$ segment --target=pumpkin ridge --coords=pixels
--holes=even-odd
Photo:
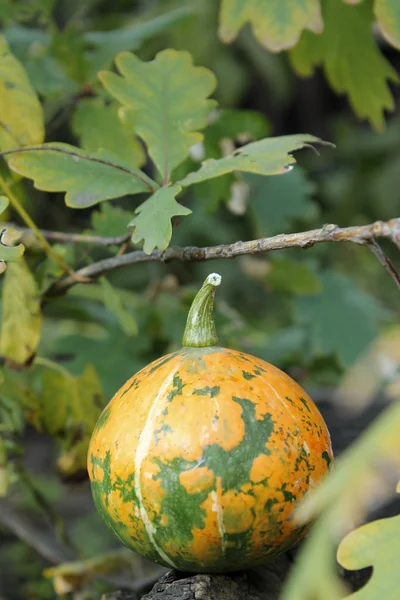
[[[135,455],[134,468],[135,466],[135,492],[138,499],[140,512],[150,541],[162,559],[173,568],[177,569],[177,567],[167,554],[158,545],[155,539],[154,534],[155,527],[150,520],[143,503],[142,488],[140,478],[141,467],[149,451],[154,432],[154,424],[164,408],[164,404],[169,402],[169,398],[165,393],[168,388],[174,380],[180,366],[186,356],[186,352],[184,352],[174,369],[169,373],[153,401],[144,426],[140,435]]]

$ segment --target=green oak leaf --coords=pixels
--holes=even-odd
[[[28,149],[23,149],[10,157],[9,164],[11,168],[23,176],[34,180],[36,188],[45,191],[66,191],[65,202],[70,208],[86,208],[108,199],[116,198],[126,195],[153,191],[158,185],[143,173],[120,159],[116,162],[106,154],[92,154],[70,145],[62,143],[50,143]]]
[[[191,146],[201,141],[204,137],[198,131],[206,126],[208,113],[215,105],[215,101],[208,99],[216,85],[215,76],[204,67],[194,67],[191,56],[188,52],[169,49],[158,53],[153,61],[143,62],[133,54],[124,52],[116,56],[116,65],[122,76],[109,72],[99,73],[99,78],[109,93],[123,105],[131,108],[136,111],[137,123],[136,131],[146,144],[150,156],[166,184],[170,179],[171,173],[186,157]]]
[[[395,557],[400,556],[400,514],[394,517],[382,519],[366,524],[351,532],[341,541],[337,554],[338,562],[346,569],[351,570],[362,569],[368,567],[373,567],[372,575],[366,584],[361,589],[354,593],[346,596],[347,600],[376,600],[381,597],[387,600],[398,600],[400,587],[400,572]]]
[[[291,172],[287,173],[285,177],[265,176],[249,174],[245,175],[244,180],[249,186],[249,210],[254,224],[255,232],[258,237],[265,237],[286,231],[292,227],[295,221],[308,222],[318,216],[318,206],[312,199],[315,185],[309,179],[306,171],[297,164]]]
[[[400,50],[400,4],[398,0],[375,0],[374,7],[374,12],[379,26],[384,36],[391,45]]]
[[[237,171],[267,175],[275,175],[287,173],[297,160],[289,153],[315,143],[326,143],[316,137],[308,134],[299,134],[286,136],[267,138],[245,145],[223,158],[205,160],[198,171],[191,173],[178,183],[184,187],[232,172]]]
[[[190,214],[191,210],[181,205],[175,200],[175,196],[181,191],[181,186],[176,184],[171,186],[164,186],[156,192],[136,209],[136,216],[128,225],[135,228],[132,237],[133,243],[138,243],[143,240],[144,244],[143,248],[145,253],[150,254],[156,247],[162,250],[166,249],[170,241],[172,234],[171,218],[174,216],[182,216]]]
[[[304,31],[299,44],[289,52],[293,67],[300,75],[310,76],[316,66],[322,65],[331,87],[338,93],[346,93],[353,109],[358,117],[369,120],[372,126],[378,130],[384,128],[384,110],[394,110],[394,101],[388,83],[389,81],[398,82],[399,78],[395,70],[380,52],[374,37],[372,26],[373,17],[371,2],[365,2],[352,6],[336,0],[324,0],[322,4],[325,26],[324,31],[319,37]]]
[[[0,147],[2,151],[26,145],[42,143],[44,138],[44,118],[42,108],[35,92],[23,67],[10,51],[5,37],[0,34],[0,86],[1,90],[0,97]]]
[[[1,328],[0,337],[0,355],[12,363],[19,365],[25,365],[34,355],[39,342],[42,324],[41,301],[36,281],[23,258],[9,264],[5,273],[3,286]]]
[[[72,125],[74,132],[80,139],[80,144],[83,149],[95,153],[103,149],[115,156],[116,160],[121,159],[134,167],[141,167],[145,161],[144,151],[140,143],[134,135],[134,131],[131,124],[124,124],[119,114],[119,107],[115,105],[106,105],[103,99],[99,97],[95,98],[84,99],[80,102],[73,116]]]
[[[18,232],[12,228],[2,228],[0,231],[0,273],[4,272],[6,268],[6,262],[10,261],[14,261],[20,258],[23,254],[25,249],[22,244],[14,245],[15,241],[18,241],[20,236]],[[8,198],[4,196],[0,196],[0,215],[8,206],[9,202]]]
[[[318,276],[322,285],[322,291],[318,294],[303,296],[294,300],[293,306],[297,323],[306,327],[309,342],[312,352],[316,355],[327,355],[336,354],[344,365],[350,364],[357,356],[378,334],[378,326],[388,315],[377,303],[373,297],[356,287],[351,279],[341,274],[326,271]]]
[[[221,0],[219,35],[224,42],[230,42],[237,37],[240,30],[246,23],[250,21],[255,36],[262,45],[274,53],[292,47],[297,43],[303,30],[308,29],[319,34],[323,28],[323,22],[321,16],[319,0],[275,0],[262,1],[258,0]]]

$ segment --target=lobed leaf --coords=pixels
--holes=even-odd
[[[380,52],[374,37],[372,26],[373,17],[371,2],[365,2],[352,6],[336,0],[324,0],[322,4],[325,27],[323,33],[317,37],[306,31],[297,46],[289,52],[293,67],[300,75],[309,76],[313,73],[315,66],[322,65],[331,87],[338,93],[346,93],[353,109],[360,118],[369,120],[373,127],[379,130],[384,127],[384,110],[393,110],[394,102],[388,82],[399,82],[399,78],[395,70]]]
[[[67,206],[73,208],[86,208],[108,199],[117,198],[125,195],[153,191],[158,185],[136,168],[119,161],[110,160],[98,154],[92,154],[70,145],[62,143],[51,143],[28,149],[23,149],[12,155],[8,162],[11,168],[23,176],[33,179],[37,189],[53,192],[60,191],[66,191],[65,199]]]
[[[128,225],[135,228],[131,239],[135,243],[144,242],[143,248],[145,253],[150,254],[156,247],[162,250],[166,249],[170,241],[172,234],[171,218],[175,216],[182,216],[190,214],[191,210],[181,205],[175,200],[175,196],[181,191],[181,186],[176,184],[171,186],[164,186],[156,192],[136,209],[136,216]]]
[[[224,158],[218,159],[210,159],[203,162],[199,170],[188,175],[178,183],[184,187],[235,171],[239,171],[267,175],[276,175],[288,172],[296,161],[290,153],[315,143],[327,143],[314,136],[307,134],[299,134],[295,135],[285,136],[263,139],[243,146]]]
[[[10,51],[5,37],[0,34],[0,147],[2,151],[21,146],[43,143],[44,138],[44,118],[42,108],[35,92],[23,67]]]
[[[203,136],[198,131],[206,126],[208,113],[215,105],[215,101],[207,99],[216,86],[215,77],[210,71],[202,67],[194,67],[191,56],[188,52],[169,49],[158,53],[154,61],[144,62],[131,53],[122,53],[117,56],[116,64],[122,76],[109,72],[104,72],[99,75],[101,81],[110,94],[122,104],[136,111],[137,123],[137,133],[146,143],[150,157],[155,164],[165,183],[169,181],[173,170],[177,166],[187,157],[190,147],[202,140]]]
[[[41,302],[37,284],[24,259],[10,263],[6,271],[4,278],[2,304],[2,311],[0,341],[0,354],[6,359],[17,365],[23,365],[30,361],[35,353],[40,337],[42,323]]]
[[[400,572],[396,558],[400,555],[400,514],[391,518],[381,519],[362,526],[348,534],[341,542],[337,554],[338,562],[347,570],[362,569],[368,567],[373,567],[372,575],[366,584],[358,591],[345,597],[349,600],[376,600],[381,597],[387,600],[398,600],[400,587]]]
[[[292,47],[297,43],[303,30],[308,29],[319,34],[323,28],[319,0],[277,0],[270,0],[263,2],[259,0],[222,0],[220,14],[220,20],[219,35],[224,42],[230,42],[237,37],[240,30],[246,23],[250,21],[255,36],[262,45],[274,53]]]

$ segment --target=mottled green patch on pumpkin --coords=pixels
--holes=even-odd
[[[132,523],[137,523],[140,518],[135,515],[134,508],[139,506],[139,502],[135,490],[135,486],[134,473],[130,474],[125,481],[119,475],[113,482],[111,476],[111,456],[110,451],[107,451],[104,459],[91,455],[90,459],[92,467],[93,478],[91,482],[91,486],[93,499],[98,512],[107,526],[121,542],[129,547],[135,546],[138,552],[144,554],[156,562],[161,562],[158,553],[152,545],[149,537],[145,531],[140,537],[133,534],[129,524],[122,522],[118,516],[118,512],[116,508],[112,510],[109,504],[109,496],[112,491],[118,491],[123,502],[132,504],[132,512],[130,516]],[[94,474],[97,469],[102,469],[103,473],[103,479],[94,479]]]
[[[205,396],[210,395],[212,399],[213,398],[219,395],[220,391],[220,387],[216,386],[212,387],[206,386],[206,387],[199,389],[194,389],[193,392],[194,395],[198,395]]]
[[[154,536],[158,544],[162,545],[162,542],[168,542],[175,539],[178,545],[185,545],[193,539],[192,530],[193,527],[204,528],[204,519],[207,513],[200,506],[208,496],[209,490],[204,490],[194,494],[189,494],[186,489],[180,482],[179,477],[181,473],[196,466],[196,462],[191,462],[180,458],[176,458],[166,463],[162,462],[159,458],[153,461],[159,466],[160,470],[155,479],[160,479],[163,487],[166,493],[162,500],[160,515],[165,515],[169,522],[163,527],[157,528],[156,532]]]
[[[92,467],[92,487],[93,495],[99,497],[100,501],[107,506],[109,505],[108,497],[112,490],[111,475],[111,455],[109,449],[105,455],[104,460],[97,456],[91,455],[90,459]],[[100,480],[95,477],[96,467],[102,470],[103,474],[103,478]]]
[[[166,364],[181,352],[177,351],[165,357],[163,357],[155,362],[150,369],[149,369],[147,374],[151,374]]]
[[[253,374],[243,370],[242,372],[242,376],[247,380],[250,380],[256,377],[257,376]]]
[[[160,470],[155,478],[160,480],[166,493],[162,500],[160,513],[154,519],[155,530],[154,539],[162,549],[166,543],[170,551],[172,539],[177,553],[171,557],[177,564],[188,569],[192,567],[189,555],[179,552],[179,548],[185,548],[193,539],[193,528],[204,529],[206,513],[202,506],[213,486],[194,494],[189,494],[178,478],[180,474],[199,465],[198,461],[187,461],[183,458],[175,459],[164,463],[161,459],[154,459]],[[233,397],[234,401],[241,405],[245,430],[245,434],[241,442],[233,449],[226,451],[216,443],[205,448],[200,463],[214,472],[215,476],[220,478],[223,492],[232,489],[239,491],[242,485],[250,480],[250,472],[254,459],[262,453],[270,454],[266,444],[273,430],[273,423],[269,413],[261,420],[256,419],[254,403],[247,399]],[[221,556],[220,569],[226,569],[232,563],[242,564],[244,552],[249,552],[251,529],[248,532],[228,535],[224,558]],[[157,525],[164,514],[168,523],[162,527]],[[179,390],[180,384],[177,380],[174,387]],[[211,394],[214,388],[208,388],[207,393]],[[238,561],[238,552],[242,555]],[[194,566],[196,557],[192,557]]]
[[[322,455],[322,459],[326,462],[328,469],[330,468],[332,462],[330,457],[327,451],[323,451],[321,457]]]
[[[172,381],[173,388],[169,393],[167,396],[168,401],[172,401],[177,395],[182,395],[183,388],[187,385],[183,383],[183,381],[181,377],[180,377],[178,373],[175,373],[173,377],[173,383]]]
[[[245,433],[240,443],[232,449],[227,451],[217,444],[211,445],[205,448],[203,453],[204,465],[213,470],[216,476],[221,478],[222,487],[224,492],[230,489],[240,490],[241,486],[250,481],[250,473],[254,459],[261,454],[269,455],[270,451],[266,448],[266,444],[273,430],[273,422],[270,414],[266,414],[262,420],[256,419],[255,410],[255,406],[250,400],[242,398],[232,397],[232,400],[237,403],[242,407],[242,417],[245,427]]]
[[[311,413],[311,411],[306,400],[302,397],[300,397],[300,400],[304,405],[308,411],[309,412]]]
[[[296,497],[291,491],[286,489],[287,485],[285,482],[280,488],[278,488],[280,492],[282,492],[284,499],[285,502],[294,502],[296,501]]]
[[[140,384],[140,380],[134,378],[127,389],[121,394],[121,398],[124,396],[133,388],[137,389],[138,388]]]
[[[264,510],[268,512],[272,509],[272,507],[278,503],[278,500],[275,498],[269,498],[265,504],[264,506]]]
[[[118,475],[115,480],[112,486],[112,489],[119,492],[121,498],[124,503],[132,503],[139,506],[139,501],[135,489],[135,476],[132,472],[125,481]]]
[[[109,406],[107,406],[102,412],[96,424],[94,431],[98,431],[104,427],[108,420],[110,416],[111,411]]]
[[[171,427],[168,424],[164,423],[163,423],[161,427],[158,429],[154,431],[154,439],[157,444],[160,440],[161,436],[161,434],[164,435],[169,432],[171,432],[173,431]]]

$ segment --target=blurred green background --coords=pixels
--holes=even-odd
[[[367,224],[400,216],[400,137],[399,88],[391,88],[398,106],[388,117],[387,128],[379,134],[355,117],[345,97],[333,93],[320,70],[306,80],[295,75],[286,52],[274,55],[260,46],[247,26],[230,46],[222,43],[217,35],[218,5],[212,0],[180,2],[171,0],[57,1],[7,2],[0,5],[0,22],[11,49],[24,66],[46,109],[47,140],[89,145],[98,123],[102,134],[112,140],[116,120],[102,112],[104,94],[96,80],[98,68],[110,67],[113,57],[121,50],[134,50],[142,60],[151,60],[158,51],[169,47],[191,51],[196,65],[207,66],[219,79],[215,96],[225,113],[204,131],[207,156],[219,156],[224,143],[233,146],[267,135],[311,133],[336,145],[322,148],[319,155],[307,149],[296,155],[299,164],[288,174],[280,177],[228,176],[189,189],[183,201],[194,213],[174,222],[172,245],[208,246],[317,228],[328,222],[346,226]],[[118,270],[94,285],[76,285],[66,296],[47,303],[39,354],[62,365],[77,377],[89,362],[96,368],[107,400],[133,373],[155,358],[179,348],[188,308],[202,280],[214,270],[224,278],[216,299],[216,319],[221,345],[252,353],[284,369],[314,396],[327,401],[374,341],[396,330],[399,314],[398,290],[373,254],[355,244],[326,243],[307,250],[286,250],[261,256],[209,262],[136,265]],[[55,466],[59,450],[50,437],[41,436],[28,426],[23,431],[24,466],[34,483],[16,483],[7,501],[15,514],[29,516],[29,526],[47,545],[48,503],[64,516],[68,534],[82,559],[118,546],[95,515],[84,473],[76,473],[60,483]],[[66,207],[60,194],[39,192],[28,182],[19,183],[24,205],[37,224],[44,229],[110,235],[122,235],[142,197],[127,197],[87,210],[74,211]],[[53,585],[40,574],[47,561],[2,525],[0,598],[54,598]],[[118,249],[57,245],[56,250],[77,268],[116,253]],[[48,260],[32,250],[27,259],[43,289],[57,275]],[[400,55],[378,36],[381,51],[399,72]],[[138,560],[125,577],[146,577],[153,567]],[[98,598],[106,582],[87,585],[85,594],[73,598]],[[393,383],[384,367],[375,377],[376,389]],[[181,170],[195,167],[204,148],[197,148]],[[381,244],[390,259],[399,266],[398,252],[388,243]],[[59,517],[54,516],[51,531],[60,531]],[[352,385],[363,387],[363,382],[353,378]],[[118,587],[118,581],[111,581],[111,589]],[[44,498],[34,495],[38,487]],[[237,133],[247,131],[248,139]]]

